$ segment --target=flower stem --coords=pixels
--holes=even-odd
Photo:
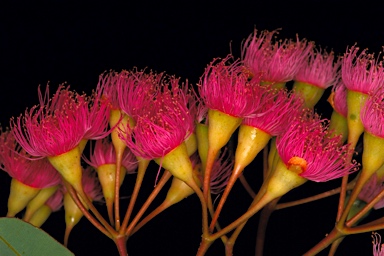
[[[240,175],[239,179],[244,188],[253,199],[256,195],[256,194],[251,187],[247,181],[243,173],[242,175]]]
[[[321,199],[340,193],[341,189],[341,187],[339,187],[316,195],[301,199],[289,202],[277,204],[276,209],[274,210],[278,210],[290,207],[299,205]],[[356,180],[354,180],[347,184],[346,190],[352,190],[356,182]]]
[[[82,203],[73,187],[66,181],[63,178],[63,182],[67,190],[71,197],[74,201],[85,217],[101,232],[105,235],[110,238],[112,238],[112,233],[105,227],[98,222],[88,211]]]
[[[213,216],[214,212],[212,200],[211,196],[210,198],[209,196],[207,204],[208,208],[209,211],[211,216]],[[222,242],[225,244],[228,238],[225,235],[221,237]],[[221,230],[221,228],[219,222],[216,222],[216,226],[215,224],[217,230]]]
[[[343,210],[345,206],[345,201],[347,188],[348,179],[349,175],[348,174],[342,177],[342,183],[340,189],[340,193],[338,205],[338,208],[336,220],[339,221],[343,212]]]
[[[340,230],[335,227],[330,233],[315,246],[313,247],[302,256],[312,256],[316,255],[320,252],[326,248],[335,241],[340,238],[346,235],[340,231]]]
[[[210,188],[211,174],[214,162],[215,161],[218,150],[214,150],[211,148],[209,148],[208,152],[208,156],[206,166],[204,173],[203,184],[203,189],[204,201],[207,202],[210,195]]]
[[[201,243],[197,253],[196,256],[203,256],[206,252],[211,244],[217,239],[231,231],[240,225],[251,217],[256,213],[269,202],[275,198],[271,198],[269,193],[266,193],[258,202],[249,208],[249,210],[236,220],[224,228],[213,234],[210,234],[203,232]],[[229,243],[229,239],[226,243],[227,244]]]
[[[191,179],[191,181],[187,183],[195,192],[199,198],[201,204],[202,210],[202,224],[203,236],[209,234],[208,225],[208,213],[207,209],[208,209],[207,203],[205,200],[203,192],[201,191],[199,187],[194,180],[195,179]]]
[[[338,239],[333,242],[332,244],[328,255],[331,256],[335,255],[337,249],[345,237],[342,237]]]
[[[165,170],[162,176],[156,186],[153,190],[132,221],[128,226],[124,234],[128,236],[128,237],[132,234],[133,230],[140,219],[150,205],[161,190],[169,179],[173,176],[172,175],[169,171]]]
[[[260,217],[259,222],[256,239],[255,256],[262,256],[263,254],[264,245],[266,230],[268,223],[269,219],[271,215],[275,209],[278,202],[280,198],[277,198],[268,203],[267,206],[262,209]]]
[[[370,232],[382,229],[384,229],[384,217],[383,217],[381,218],[380,218],[371,222],[358,226],[349,228],[350,227],[346,227],[342,230],[347,234],[349,235],[353,234],[357,234],[366,232]]]
[[[126,245],[127,237],[125,236],[118,236],[116,237],[115,237],[114,241],[116,245],[120,256],[128,256]]]
[[[117,231],[106,221],[98,211],[93,204],[89,199],[84,192],[83,190],[80,194],[79,192],[80,197],[84,200],[89,208],[102,225],[114,236],[117,235]]]
[[[131,236],[135,233],[143,226],[159,214],[165,210],[169,207],[172,206],[165,201],[160,205],[148,215],[136,225],[130,235]]]
[[[245,223],[240,224],[234,231],[231,236],[227,241],[225,244],[225,250],[226,256],[232,256],[233,254],[233,248],[236,241],[242,230],[245,226],[247,222],[243,222]]]
[[[116,164],[115,183],[115,197],[114,199],[115,227],[118,232],[120,228],[120,206],[119,208],[120,197],[119,193],[120,189],[120,176],[122,160],[124,149],[125,148],[121,147],[116,149]]]
[[[229,232],[246,221],[271,201],[284,195],[293,189],[305,183],[307,179],[301,177],[295,172],[291,170],[286,168],[285,164],[280,160],[277,165],[275,170],[265,179],[261,188],[258,194],[255,198],[254,201],[248,209],[243,215],[233,222],[226,227],[214,234],[210,235],[209,239],[214,240]]]
[[[211,232],[213,232],[215,225],[223,207],[225,202],[229,195],[229,194],[237,179],[239,177],[243,170],[243,168],[237,168],[233,170],[231,175],[228,181],[224,191],[221,197],[218,205],[216,209],[212,218],[211,225],[210,223],[209,230]]]
[[[125,233],[125,231],[132,213],[140,188],[144,178],[144,176],[150,161],[146,159],[140,158],[138,164],[138,168],[136,180],[132,195],[131,196],[129,204],[124,218],[120,232],[121,234]]]
[[[210,246],[213,242],[213,240],[207,239],[203,236],[199,247],[198,249],[198,253],[197,251],[196,256],[204,256],[205,254],[208,250]]]
[[[268,193],[267,193],[262,196],[262,197],[258,202],[250,207],[248,211],[241,216],[236,220],[221,230],[209,236],[210,240],[215,240],[223,235],[224,235],[231,231],[249,219],[267,204],[275,198]]]
[[[352,226],[364,216],[367,212],[371,210],[376,203],[384,196],[384,190],[382,190],[377,196],[366,205],[365,205],[363,209],[362,209],[355,215],[344,224],[348,227],[350,227]]]
[[[253,196],[253,201],[251,205],[251,206],[255,204],[263,197],[267,190],[269,179],[271,176],[267,175],[269,174],[268,157],[268,146],[266,146],[263,150],[263,177],[264,181],[261,187],[260,188],[258,193]],[[225,244],[226,256],[231,256],[233,253],[233,248],[238,236],[239,236],[242,230],[246,224],[246,220],[245,222],[239,225],[234,231],[231,236]]]
[[[355,200],[357,199],[358,195],[366,182],[369,178],[371,174],[364,172],[364,168],[359,176],[350,196],[342,213],[340,218],[337,223],[338,228],[341,229],[343,228],[347,219],[349,212],[351,209]]]

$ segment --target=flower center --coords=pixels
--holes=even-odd
[[[299,174],[306,171],[307,167],[307,161],[304,159],[296,156],[289,159],[289,160],[287,165],[288,169],[298,174]]]

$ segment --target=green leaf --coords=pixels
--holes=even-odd
[[[0,218],[0,249],[1,255],[10,256],[18,255],[39,256],[51,255],[60,256],[74,256],[74,254],[42,230],[28,223],[16,218]]]

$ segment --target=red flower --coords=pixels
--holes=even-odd
[[[372,91],[367,99],[365,104],[362,108],[361,115],[361,120],[363,124],[366,131],[375,136],[382,138],[384,138],[384,124],[383,126],[384,118],[384,104],[383,100],[384,98],[384,88],[379,86],[376,90]]]
[[[111,72],[106,72],[102,73],[99,77],[99,81],[97,86],[98,88],[102,88],[102,97],[106,98],[108,101],[112,109],[120,109],[120,105],[118,99],[117,84],[119,80],[118,78],[119,74],[118,72],[110,71]]]
[[[93,171],[91,166],[86,167],[88,168],[83,169],[82,182],[83,189],[85,194],[89,197],[91,201],[98,201],[100,202],[103,196],[101,187],[95,171]],[[65,186],[61,186],[63,194],[67,194],[67,190]]]
[[[359,193],[358,198],[363,201],[367,203],[370,203],[384,188],[383,184],[384,180],[384,176],[380,178],[380,177],[377,176],[379,175],[373,174],[369,180],[365,183],[363,187]],[[381,198],[373,207],[375,210],[379,209],[384,207],[384,198]]]
[[[30,156],[17,144],[12,133],[5,131],[0,136],[0,168],[7,172],[11,177],[28,186],[31,187],[40,189],[55,186],[61,183],[61,176],[46,158],[35,160],[30,160]]]
[[[189,102],[189,97],[186,93],[185,84],[179,87],[179,80],[174,77],[168,77],[162,81],[161,85],[158,88],[155,98],[151,101],[146,102],[143,106],[140,116],[137,117],[136,124],[134,128],[127,126],[125,131],[121,131],[120,137],[132,151],[135,155],[146,159],[161,158],[181,144],[185,139],[189,137],[194,130],[194,116],[192,116],[188,107]]]
[[[242,124],[257,128],[267,133],[272,136],[276,136],[280,134],[284,131],[289,124],[293,117],[299,114],[303,106],[303,100],[295,95],[289,93],[285,90],[280,90],[276,91],[272,89],[272,91],[265,91],[264,97],[261,97],[260,103],[260,109],[256,112],[254,117],[244,118],[243,122]]]
[[[45,203],[45,205],[49,207],[52,212],[55,212],[59,210],[63,205],[63,193],[61,189],[58,189]]]
[[[324,50],[317,50],[313,48],[309,51],[308,60],[305,64],[301,66],[294,78],[294,80],[307,83],[321,88],[325,89],[334,84],[338,77],[337,72],[341,64],[341,60],[340,58],[334,63],[334,53],[332,52],[328,53]]]
[[[110,72],[101,74],[99,78],[99,87],[101,87],[103,91],[103,97],[107,99],[110,104],[112,109],[117,110],[121,110],[131,117],[136,117],[141,110],[146,101],[152,99],[157,87],[160,83],[164,73],[156,74],[151,72],[146,74],[144,70],[139,71],[136,69],[130,71],[124,70],[120,72],[110,71]]]
[[[91,97],[85,97],[85,95],[81,96],[78,101],[82,98],[88,103],[81,106],[84,106],[84,113],[83,115],[86,120],[84,124],[86,125],[85,129],[85,133],[83,139],[89,140],[90,139],[97,140],[105,137],[112,131],[108,129],[109,118],[110,116],[110,111],[109,102],[102,98],[103,87],[98,86],[96,91],[92,93]]]
[[[278,34],[278,30],[270,31],[262,31],[258,36],[256,29],[247,39],[244,44],[242,52],[243,59],[246,67],[254,77],[260,77],[262,81],[275,82],[279,83],[282,82],[286,82],[292,80],[303,64],[313,46],[312,42],[308,43],[305,39],[301,40],[297,37],[296,41],[284,39],[284,41],[280,40],[273,41],[274,34]]]
[[[116,157],[115,150],[112,144],[108,138],[103,138],[105,139],[95,141],[95,146],[93,150],[90,155],[90,159],[84,159],[91,167],[97,168],[102,165],[107,164],[116,164]],[[122,165],[127,171],[127,173],[132,173],[136,170],[138,163],[136,158],[134,154],[127,148],[126,148],[123,155],[122,161]]]
[[[381,237],[378,233],[374,232],[372,235],[373,241],[373,256],[383,256],[384,254],[384,244],[381,243]]]
[[[282,160],[288,168],[293,165],[297,165],[302,169],[299,175],[306,179],[318,182],[323,182],[341,177],[357,169],[355,163],[346,162],[347,156],[351,150],[348,145],[342,145],[340,136],[332,137],[325,120],[321,120],[318,115],[306,110],[304,115],[295,119],[285,133],[277,137],[276,144],[277,150]]]
[[[332,91],[332,98],[330,98],[330,102],[335,111],[344,117],[347,117],[348,110],[347,101],[347,89],[345,85],[341,79],[333,86]]]
[[[134,119],[139,115],[143,108],[148,102],[153,100],[155,94],[163,78],[164,74],[162,73],[158,74],[150,72],[151,73],[145,73],[143,69],[143,71],[132,70],[134,71],[123,71],[116,76],[116,84],[119,104],[124,113]]]
[[[232,64],[227,65],[232,56],[229,56],[222,60],[218,59],[214,60],[206,69],[204,75],[200,78],[199,90],[200,96],[205,105],[210,109],[217,110],[231,116],[243,118],[252,116],[259,104],[261,94],[258,84],[248,82],[248,75],[242,71],[244,71],[241,61],[236,61]]]
[[[375,59],[373,54],[368,54],[366,49],[362,50],[358,56],[359,47],[353,46],[344,54],[343,60],[342,58],[341,73],[342,79],[344,83],[348,90],[355,91],[367,94],[374,89],[379,86],[384,82],[384,75],[382,66]]]
[[[220,194],[225,188],[231,175],[233,169],[234,163],[234,159],[227,153],[227,149],[225,149],[221,155],[221,156],[216,159],[213,165],[210,184],[210,190],[212,194]]]
[[[39,88],[40,106],[33,106],[30,110],[26,109],[24,116],[18,117],[16,122],[12,117],[10,126],[18,143],[31,155],[37,157],[55,156],[69,151],[77,146],[83,138],[85,132],[84,125],[79,125],[78,115],[83,114],[79,111],[73,111],[79,107],[74,98],[74,93],[69,91],[69,88],[62,90],[64,86],[60,86],[52,100],[48,102],[48,99],[43,99]],[[48,93],[48,85],[47,87],[46,96]]]
[[[31,155],[36,157],[57,156],[67,152],[78,146],[81,140],[94,139],[104,137],[109,134],[106,130],[108,122],[108,117],[106,103],[101,101],[96,97],[101,95],[95,94],[93,98],[89,98],[84,95],[80,95],[61,85],[57,90],[51,100],[43,98],[39,89],[40,106],[33,106],[30,110],[26,110],[24,116],[18,117],[16,121],[12,118],[10,123],[12,131],[18,143]],[[46,95],[50,94],[47,87]]]

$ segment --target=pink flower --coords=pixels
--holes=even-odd
[[[326,120],[321,120],[319,116],[310,111],[305,110],[304,115],[295,119],[285,133],[277,137],[276,144],[277,150],[282,160],[288,168],[292,165],[299,165],[302,171],[299,175],[306,179],[318,182],[323,182],[341,177],[353,171],[357,170],[356,163],[351,163],[346,161],[347,157],[351,150],[348,145],[342,145],[341,136],[332,137],[327,125]]]
[[[341,79],[339,79],[337,83],[333,86],[331,95],[329,99],[329,101],[335,111],[344,117],[347,117],[348,110],[347,101],[347,89],[345,85]]]
[[[9,174],[13,178],[24,184],[34,188],[38,188],[40,189],[55,186],[61,183],[61,177],[54,167],[50,164],[46,158],[35,160],[30,160],[30,156],[17,144],[12,133],[7,131],[0,134],[0,168]]]
[[[300,41],[297,36],[296,41],[284,39],[286,40],[273,41],[273,36],[279,32],[276,30],[270,32],[265,30],[258,35],[256,30],[248,37],[243,46],[242,53],[242,57],[246,67],[254,77],[260,77],[261,81],[276,82],[286,82],[292,80],[303,64],[303,62],[307,57],[310,51],[313,47],[313,43],[308,43],[305,39]]]
[[[227,149],[225,149],[221,155],[221,156],[216,159],[213,165],[210,184],[210,190],[212,194],[220,194],[225,188],[231,175],[233,168],[234,164],[234,160],[232,156],[230,156],[232,155],[227,153]]]
[[[190,156],[190,160],[192,165],[192,168],[195,170],[197,167],[198,171],[200,171],[201,161],[201,160],[197,152],[196,152]]]
[[[47,96],[49,94],[48,85],[44,99],[39,89],[40,106],[33,106],[30,110],[26,110],[24,116],[18,117],[16,121],[12,118],[10,123],[12,131],[18,143],[31,155],[35,157],[57,156],[67,152],[78,146],[82,139],[97,139],[108,135],[107,126],[108,122],[107,117],[108,117],[106,103],[100,102],[100,100],[94,96],[90,98],[85,95],[80,95],[61,85],[57,90],[53,97],[49,100]]]
[[[163,76],[163,73],[157,74],[151,72],[146,74],[144,70],[138,71],[136,68],[130,71],[124,70],[120,72],[111,71],[108,73],[103,73],[99,79],[99,86],[103,87],[103,97],[107,98],[111,105],[111,108],[117,110],[121,109],[124,112],[131,117],[135,118],[141,110],[143,106],[148,100],[152,100],[156,91],[156,86],[158,86]]]
[[[169,77],[163,81],[158,90],[155,98],[144,105],[140,116],[137,117],[136,127],[132,128],[127,126],[125,131],[121,131],[120,137],[132,151],[137,156],[147,159],[159,158],[167,154],[181,144],[185,139],[189,137],[194,130],[194,118],[191,114],[188,107],[189,99],[184,88],[185,84],[179,87],[179,80],[173,77]]]
[[[46,205],[50,208],[52,212],[55,212],[59,210],[63,205],[63,193],[61,189],[59,189],[45,202],[45,206]]]
[[[358,196],[359,199],[367,203],[371,202],[384,188],[383,181],[384,183],[384,176],[380,178],[375,174],[374,173],[371,177],[365,184],[361,190]],[[377,210],[384,207],[384,198],[383,198],[377,202],[374,206],[373,208]]]
[[[115,150],[113,145],[108,138],[104,138],[95,142],[95,146],[93,150],[91,149],[90,159],[84,159],[89,165],[95,168],[105,164],[116,164],[116,157]],[[137,167],[138,163],[136,158],[134,154],[127,148],[126,148],[123,155],[122,161],[122,165],[127,171],[127,173],[134,173]]]
[[[155,97],[154,95],[157,91],[159,86],[164,78],[164,73],[157,74],[152,72],[146,74],[143,69],[142,71],[132,70],[134,71],[124,71],[117,75],[116,76],[117,91],[119,104],[124,113],[131,117],[135,119],[140,113],[145,105]]]
[[[118,98],[117,86],[119,73],[114,71],[109,71],[111,72],[103,72],[103,73],[99,75],[99,79],[98,86],[99,87],[103,88],[103,97],[107,99],[112,109],[120,109],[120,106]]]
[[[317,50],[313,48],[309,51],[308,59],[301,67],[298,71],[294,78],[295,81],[303,82],[325,89],[334,84],[337,79],[338,75],[338,70],[341,65],[341,61],[340,57],[335,63],[334,60],[334,54],[332,51],[328,53],[324,50]]]
[[[96,175],[96,174],[95,170],[94,172],[91,167],[86,167],[83,171],[82,181],[85,194],[93,200],[91,201],[101,201],[101,200],[103,196],[101,187]]]
[[[384,256],[384,244],[381,244],[381,237],[378,233],[374,232],[372,235],[373,241],[373,256]]]
[[[233,168],[234,164],[234,160],[230,153],[229,154],[227,148],[225,148],[218,158],[214,162],[212,170],[212,174],[210,184],[210,190],[212,194],[220,194],[225,188],[231,175]],[[194,170],[201,162],[199,155],[195,152],[190,158]],[[199,173],[197,173],[198,179],[199,177],[201,184],[203,181],[203,176],[199,167]]]
[[[91,166],[86,167],[88,168],[83,169],[82,182],[84,192],[91,200],[92,201],[98,201],[100,202],[103,197],[101,186],[97,177],[95,171],[93,171]],[[65,186],[63,186],[62,189],[63,194],[67,193],[67,190]]]
[[[243,124],[253,127],[255,127],[271,135],[272,136],[276,136],[282,133],[286,128],[294,117],[300,113],[303,106],[303,100],[299,97],[294,94],[290,93],[286,90],[278,90],[270,89],[269,91],[265,89],[265,92],[259,103],[260,109],[256,112],[254,117],[246,118],[243,119]]]
[[[384,124],[383,126],[384,118],[384,104],[383,100],[384,98],[384,88],[379,86],[376,90],[372,91],[367,99],[365,104],[362,108],[361,117],[360,117],[366,131],[377,137],[384,138]]]
[[[108,101],[102,98],[103,88],[98,84],[97,90],[92,93],[91,97],[86,97],[85,95],[79,96],[79,103],[81,98],[85,97],[84,100],[88,103],[83,105],[84,107],[84,118],[86,118],[86,122],[84,122],[85,126],[85,133],[83,139],[90,140],[90,139],[94,140],[101,139],[107,136],[111,131],[108,127],[110,114],[110,109],[109,105],[110,105]],[[86,109],[85,106],[87,105],[89,106]]]
[[[58,90],[50,102],[44,98],[43,104],[40,90],[39,88],[40,106],[33,106],[30,110],[26,109],[24,116],[18,117],[16,122],[12,117],[10,124],[12,131],[18,143],[31,155],[37,157],[55,156],[69,151],[74,148],[79,144],[85,133],[84,126],[79,125],[77,117],[78,112],[72,110],[77,108],[73,98],[74,93],[69,91],[69,88],[62,90],[64,86],[60,86]],[[59,106],[67,106],[61,110]],[[47,85],[46,95],[49,94]]]
[[[352,46],[344,55],[341,66],[341,76],[344,83],[348,90],[360,92],[366,94],[373,90],[382,84],[384,80],[384,75],[382,66],[375,59],[373,54],[368,54],[366,49],[362,50],[358,56],[359,47]]]
[[[196,118],[195,118],[198,123],[207,124],[208,112],[208,108],[201,99],[202,98],[198,98],[198,103],[196,113]]]
[[[243,118],[244,117],[252,116],[256,109],[257,109],[260,96],[260,91],[258,84],[248,82],[248,76],[245,72],[241,62],[236,61],[232,64],[227,63],[232,59],[229,55],[228,57],[222,60],[216,59],[209,64],[200,80],[199,89],[200,96],[205,105],[210,109],[217,110],[222,112],[231,116]]]

